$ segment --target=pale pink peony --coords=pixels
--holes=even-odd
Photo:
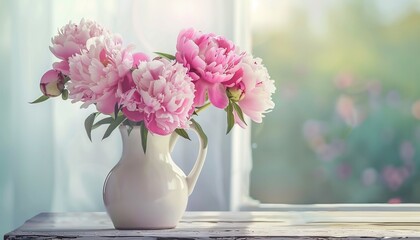
[[[150,132],[161,135],[166,135],[171,133],[177,128],[184,128],[188,127],[190,117],[193,111],[194,89],[194,85],[191,78],[187,75],[187,69],[180,64],[171,62],[165,59],[156,59],[149,62],[140,62],[137,69],[132,72],[132,77],[135,87],[122,95],[121,98],[122,111],[129,120],[136,121],[143,121]]]
[[[86,49],[86,44],[87,40],[91,38],[100,36],[104,34],[110,33],[101,26],[95,22],[90,20],[81,19],[80,23],[77,24],[70,22],[59,30],[58,34],[52,38],[52,46],[49,47],[51,51],[58,59],[66,60],[70,57],[81,52],[81,50]]]
[[[40,83],[40,88],[42,92],[45,96],[54,97],[61,95],[64,89],[64,77],[61,73],[61,72],[54,70],[48,70],[42,77]]]
[[[192,78],[194,82],[196,90],[195,97],[195,106],[201,106],[205,103],[207,94],[210,101],[213,105],[219,108],[225,108],[228,103],[228,98],[226,94],[226,85],[222,83],[230,81],[240,67],[241,60],[243,56],[232,42],[221,36],[218,36],[212,33],[208,34],[204,34],[193,29],[188,29],[180,32],[177,41],[177,50],[176,57],[177,61],[183,64],[189,70],[189,74]]]
[[[131,47],[124,48],[122,45],[122,40],[120,36],[116,35],[104,35],[100,37],[91,38],[87,44],[88,50],[82,50],[81,54],[77,54],[69,59],[70,69],[70,76],[71,80],[67,85],[69,92],[69,98],[73,99],[72,103],[80,101],[85,103],[81,107],[86,107],[92,103],[96,104],[98,111],[105,114],[109,114],[113,113],[115,105],[119,100],[117,93],[118,89],[130,71],[134,64],[133,56],[131,52]]]
[[[73,55],[81,53],[81,51],[86,49],[86,44],[87,40],[93,37],[97,37],[105,34],[109,34],[109,31],[106,30],[101,26],[95,22],[90,20],[81,19],[80,23],[77,24],[70,22],[59,30],[58,35],[54,36],[51,41],[53,43],[50,47],[51,52],[58,58],[62,60],[61,62],[57,62],[53,64],[53,68],[61,72],[66,75],[70,74],[69,73],[69,66],[68,59]]]
[[[265,113],[269,112],[275,105],[271,98],[276,89],[273,80],[271,80],[267,70],[262,64],[262,60],[259,58],[254,58],[248,55],[244,57],[241,65],[243,73],[242,78],[233,86],[228,88],[229,93],[233,101],[236,101],[245,115],[249,116],[254,122],[261,123]],[[241,127],[245,127],[245,125],[235,113],[235,120]]]

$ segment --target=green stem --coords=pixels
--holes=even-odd
[[[197,109],[195,112],[197,114],[203,110],[209,107],[211,104],[212,103],[208,102],[202,106],[198,108]]]

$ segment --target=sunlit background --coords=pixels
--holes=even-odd
[[[252,27],[253,53],[263,59],[278,87],[275,98],[276,108],[261,125],[253,125],[252,134],[253,160],[254,164],[251,177],[251,195],[264,203],[416,203],[420,202],[420,177],[419,173],[420,127],[420,1],[353,1],[301,1],[292,0],[274,1],[252,1]]]
[[[417,83],[420,79],[420,0],[385,1],[381,0],[249,0],[249,11],[243,11],[239,21],[249,22],[248,29],[252,34],[252,50],[254,55],[263,59],[278,89],[274,97],[276,108],[259,124],[252,125],[253,168],[251,172],[250,195],[262,203],[420,203],[419,151],[420,147],[420,89]],[[104,211],[101,193],[104,177],[118,160],[121,148],[120,137],[115,133],[107,141],[100,142],[101,129],[93,135],[93,144],[86,138],[82,122],[92,109],[82,110],[70,102],[52,101],[34,106],[27,103],[40,95],[38,87],[39,78],[51,65],[54,59],[48,50],[51,36],[70,20],[77,21],[83,17],[95,20],[113,31],[121,34],[127,42],[136,44],[138,50],[149,53],[153,51],[174,52],[177,33],[183,28],[190,27],[218,33],[234,40],[238,21],[233,4],[243,0],[126,0],[122,1],[102,0],[91,1],[79,0],[56,1],[0,0],[0,130],[0,236],[11,230],[39,212],[56,211]],[[200,122],[209,136],[209,154],[187,210],[229,210],[230,156],[230,137],[225,136],[225,117],[223,111],[209,111],[204,113]],[[180,143],[174,155],[174,160],[186,171],[191,168],[196,154],[194,143]]]

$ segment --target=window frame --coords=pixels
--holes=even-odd
[[[420,204],[410,203],[393,204],[385,203],[368,203],[346,204],[337,203],[335,204],[283,204],[279,203],[271,204],[262,203],[250,196],[250,175],[252,168],[251,130],[251,126],[244,129],[237,127],[233,128],[231,136],[231,165],[229,209],[232,211],[420,211]],[[233,5],[233,14],[234,18],[233,29],[233,41],[244,51],[251,52],[252,47],[251,34],[251,2],[256,0],[234,0]],[[246,122],[250,122],[250,118],[246,118]]]
[[[252,167],[251,136],[250,126],[244,129],[235,126],[232,130],[231,135],[231,161],[230,192],[230,200],[229,209],[235,211],[241,210],[250,207],[258,208],[261,204],[256,200],[252,199],[249,194],[250,178],[250,174]],[[233,41],[244,51],[251,52],[251,27],[250,0],[235,0],[233,3]],[[245,121],[249,122],[249,118],[245,117]]]

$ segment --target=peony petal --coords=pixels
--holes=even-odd
[[[205,69],[206,67],[206,62],[204,60],[197,56],[193,57],[192,56],[191,66],[192,68]]]
[[[167,135],[173,132],[168,129],[166,130],[159,126],[157,120],[153,118],[150,119],[146,120],[145,123],[146,126],[149,131],[155,134],[162,135]]]
[[[57,62],[53,63],[53,69],[57,70],[61,72],[65,75],[69,75],[69,68],[70,70],[69,63],[66,61],[60,61],[62,62]]]
[[[41,79],[40,83],[43,84],[47,84],[53,82],[57,82],[60,78],[60,72],[56,70],[50,70],[45,73],[44,74]]]
[[[149,61],[149,57],[145,53],[139,52],[138,53],[134,53],[132,57],[133,57],[133,67],[137,67],[141,61]]]
[[[125,106],[123,109],[122,107],[122,111],[127,118],[132,121],[137,122],[142,121],[144,118],[144,114],[139,111],[129,111]]]
[[[160,77],[160,78],[152,82],[154,83],[150,85],[153,86],[153,89],[150,89],[153,91],[153,95],[158,95],[158,94],[163,92],[167,83],[165,79],[166,78]]]
[[[119,86],[117,92],[120,95],[134,88],[135,88],[135,86],[133,80],[132,73],[128,73],[124,78],[123,81],[119,83]]]
[[[230,80],[223,83],[226,87],[232,87],[236,85],[237,84],[242,81],[244,73],[243,69],[241,68],[235,72],[233,76]]]
[[[108,93],[108,94],[103,96],[100,100],[97,101],[96,106],[97,110],[102,113],[105,114],[110,114],[114,113],[115,105],[118,102],[117,99],[113,93]]]
[[[54,44],[51,48],[50,46],[50,51],[58,58],[63,60],[67,60],[67,59],[75,54],[80,52],[80,48],[79,44],[72,42],[67,42],[63,44],[65,45],[58,45]]]
[[[194,106],[197,107],[204,105],[204,104],[206,100],[206,96],[208,85],[206,82],[202,81],[199,81],[195,82],[195,90]]]
[[[227,106],[229,101],[226,92],[226,88],[221,84],[212,84],[208,89],[208,93],[210,102],[215,106],[219,108],[223,109]]]
[[[233,112],[234,116],[235,122],[236,123],[242,128],[246,128],[247,125],[243,122],[242,121],[239,117],[237,113],[236,112],[236,111]]]

